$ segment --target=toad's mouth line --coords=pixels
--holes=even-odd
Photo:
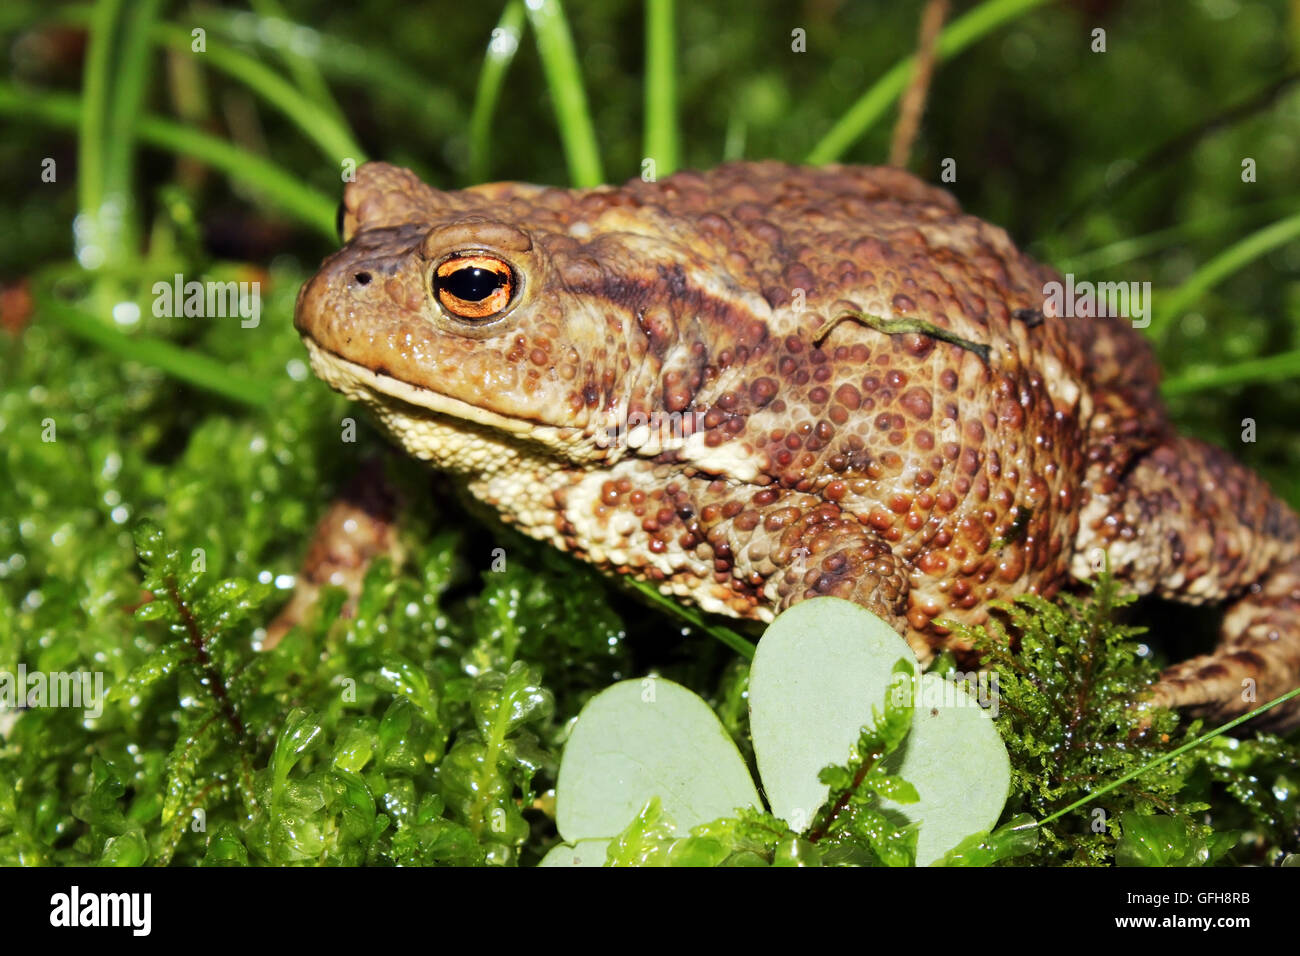
[[[413,385],[388,375],[381,374],[347,359],[321,345],[308,335],[302,333],[302,339],[308,350],[312,367],[316,374],[332,387],[349,397],[367,403],[386,404],[383,399],[393,399],[430,414],[472,423],[490,429],[524,437],[537,437],[538,431],[553,431],[554,427],[541,422],[517,418],[490,411],[421,386]]]

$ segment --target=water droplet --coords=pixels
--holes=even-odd
[[[139,322],[141,313],[138,304],[132,301],[122,301],[112,306],[112,316],[115,323],[122,326],[132,326]]]

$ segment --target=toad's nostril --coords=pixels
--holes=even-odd
[[[369,284],[371,280],[371,274],[368,272],[361,272],[354,275],[354,280],[359,284],[364,286]]]

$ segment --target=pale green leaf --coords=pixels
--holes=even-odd
[[[890,687],[893,667],[898,658],[913,659],[909,647],[885,622],[858,605],[835,598],[817,598],[796,605],[773,622],[758,645],[750,676],[751,731],[760,775],[773,812],[799,830],[805,829],[828,794],[818,777],[822,767],[845,764],[863,726],[871,724]],[[899,751],[884,761],[889,774],[915,787],[916,802],[881,801],[919,825],[917,865],[929,865],[972,833],[993,828],[1005,802],[1010,782],[1010,763],[994,723],[969,692],[931,673],[916,680],[912,726]],[[897,796],[913,796],[900,786]]]
[[[824,766],[845,764],[863,726],[873,721],[872,706],[880,707],[890,684],[894,665],[899,658],[915,659],[906,642],[887,624],[861,606],[838,598],[816,598],[799,603],[782,613],[764,633],[753,660],[749,683],[751,731],[759,773],[773,814],[789,822],[796,831],[805,829],[827,796],[827,787],[817,777]]]
[[[738,807],[760,807],[758,794],[741,756],[722,725],[704,701],[684,687],[662,678],[622,681],[597,694],[581,711],[564,751],[557,783],[557,828],[567,842],[614,837],[623,831],[651,798],[659,797],[664,811],[683,836],[695,825],[734,815]]]
[[[601,867],[605,863],[608,845],[611,842],[609,838],[580,840],[574,845],[560,844],[551,849],[538,865],[544,867]]]

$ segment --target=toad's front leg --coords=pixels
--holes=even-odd
[[[349,595],[342,614],[353,615],[367,569],[376,558],[384,555],[400,561],[401,549],[395,526],[398,495],[386,479],[382,461],[368,461],[330,506],[317,525],[298,574],[292,597],[268,627],[263,646],[268,649],[275,646],[290,629],[307,619],[318,600],[322,589],[328,586],[341,587]]]
[[[893,626],[906,639],[923,662],[931,656],[930,647],[907,624],[910,567],[883,540],[833,503],[806,499],[802,502],[779,500],[754,520],[746,538],[732,546],[739,565],[763,578],[762,595],[779,612],[800,601],[821,596],[834,596],[860,604]]]

